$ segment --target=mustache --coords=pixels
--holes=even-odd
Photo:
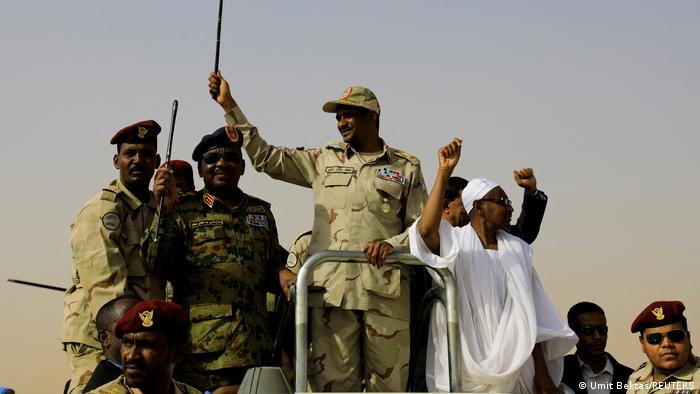
[[[232,172],[230,168],[224,167],[216,166],[213,171],[214,176],[215,175],[218,174],[231,174]]]
[[[143,164],[133,164],[127,169],[130,171],[144,171],[147,169],[145,165]]]
[[[146,369],[146,365],[145,362],[139,361],[130,361],[125,363],[124,363],[123,367],[125,368],[123,369],[134,368],[144,370]]]

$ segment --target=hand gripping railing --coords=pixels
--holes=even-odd
[[[367,263],[367,255],[361,252],[343,251],[333,251],[328,250],[315,253],[307,258],[299,271],[296,282],[295,314],[296,334],[296,373],[295,392],[307,392],[307,350],[308,304],[308,286],[311,273],[318,265],[326,262],[345,263]],[[421,265],[433,270],[440,276],[445,287],[446,299],[447,336],[450,385],[450,392],[461,392],[461,384],[458,316],[456,292],[457,288],[453,277],[449,270],[442,268],[433,268],[426,265],[408,253],[395,253],[387,256],[386,263],[398,263],[408,265]]]

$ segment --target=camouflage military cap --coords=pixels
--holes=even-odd
[[[192,154],[192,159],[197,162],[200,162],[204,153],[212,147],[233,145],[240,149],[242,145],[242,136],[240,132],[231,126],[225,126],[218,129],[212,133],[204,136],[194,150]]]
[[[685,308],[684,304],[680,301],[655,301],[642,310],[642,311],[633,322],[631,326],[631,333],[640,332],[647,328],[662,326],[676,322],[683,319],[683,312]]]
[[[329,113],[336,113],[338,105],[345,105],[366,108],[380,115],[380,108],[377,97],[375,95],[370,89],[360,86],[351,86],[346,89],[337,100],[328,101],[323,105],[322,110]]]
[[[164,331],[169,343],[175,344],[184,343],[187,339],[189,332],[189,318],[187,313],[181,306],[176,303],[158,300],[148,300],[140,302],[129,309],[116,324],[114,329],[116,338],[122,338],[124,334],[134,332],[153,331],[160,330]]]
[[[160,133],[161,129],[160,125],[154,120],[144,120],[123,128],[116,133],[110,140],[110,144],[132,143],[157,142],[157,135]]]

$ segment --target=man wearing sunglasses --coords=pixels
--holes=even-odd
[[[627,393],[700,393],[700,359],[692,354],[692,346],[686,318],[683,314],[685,307],[681,301],[656,301],[644,308],[631,325],[631,332],[640,334],[639,339],[642,350],[648,357],[649,362],[645,362],[630,376]]]
[[[538,190],[536,177],[532,168],[526,167],[512,172],[516,184],[524,189],[521,211],[515,225],[509,225],[504,230],[511,234],[516,236],[531,244],[537,238],[546,208],[548,198],[544,192]],[[463,205],[461,195],[468,182],[465,178],[457,177],[450,177],[445,190],[442,217],[452,225],[462,227],[469,223],[469,217]]]
[[[156,177],[153,193],[164,196],[160,237],[156,243],[154,225],[147,231],[142,247],[153,270],[167,273],[167,279],[173,282],[173,301],[187,309],[191,320],[190,341],[184,359],[174,372],[178,379],[199,389],[212,391],[225,386],[224,392],[235,391],[248,368],[265,364],[269,361],[272,339],[266,307],[266,292],[280,293],[280,286],[289,298],[289,286],[295,275],[285,269],[286,251],[279,246],[276,224],[268,203],[243,192],[238,185],[246,167],[241,152],[242,135],[227,125],[204,137],[191,154],[204,184],[204,190],[176,195],[172,169],[160,169]]]
[[[626,393],[625,385],[633,370],[617,362],[609,353],[605,352],[607,341],[608,326],[603,309],[596,304],[589,302],[579,302],[570,308],[567,314],[568,324],[578,337],[577,349],[575,354],[566,356],[564,362],[564,374],[562,381],[570,391],[578,394],[593,393]]]
[[[83,206],[71,225],[72,271],[73,284],[64,295],[64,315],[61,337],[73,373],[68,393],[80,394],[100,360],[104,359],[95,319],[100,308],[109,301],[124,294],[132,294],[141,299],[163,299],[165,283],[161,278],[147,273],[140,252],[139,242],[146,228],[151,225],[158,204],[149,188],[152,177],[161,160],[157,152],[157,136],[161,129],[157,122],[149,119],[123,128],[111,137],[110,144],[116,145],[116,153],[113,157],[113,165],[119,174],[118,178],[107,185],[94,197]]]
[[[531,247],[521,239],[502,230],[509,225],[513,210],[512,205],[505,192],[499,185],[485,178],[472,179],[462,193],[463,204],[470,216],[470,223],[463,227],[454,227],[442,219],[442,203],[445,187],[461,156],[462,140],[455,138],[452,142],[438,150],[438,173],[422,214],[409,230],[411,253],[429,266],[449,269],[460,289],[458,293],[461,369],[459,373],[463,392],[557,393],[563,367],[563,358],[576,343],[576,337],[563,320],[547,295],[533,265]],[[431,317],[426,368],[426,381],[429,391],[450,392],[445,308],[438,302]]]
[[[322,107],[322,111],[334,114],[340,139],[314,149],[293,149],[272,146],[263,139],[257,128],[251,125],[230,93],[229,85],[220,74],[210,74],[209,91],[224,111],[227,123],[244,133],[244,146],[254,167],[276,179],[313,189],[314,199],[314,221],[309,250],[311,254],[321,250],[344,250],[365,251],[369,264],[326,263],[313,270],[311,285],[324,288],[325,292],[309,295],[311,336],[313,344],[308,371],[313,391],[362,391],[363,379],[367,391],[403,391],[408,380],[410,297],[407,268],[383,265],[387,255],[395,251],[406,251],[408,242],[406,230],[420,214],[426,194],[419,160],[410,154],[388,146],[379,135],[380,105],[372,90],[359,86],[353,86],[346,89],[337,100],[328,101]]]

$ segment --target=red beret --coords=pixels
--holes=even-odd
[[[175,344],[180,343],[184,343],[187,339],[189,332],[189,317],[183,308],[176,303],[158,300],[149,300],[140,302],[129,309],[124,315],[116,324],[114,329],[116,338],[121,338],[125,333],[161,330],[165,332],[168,341]]]
[[[127,142],[132,143],[155,142],[157,136],[161,130],[160,124],[153,120],[145,120],[126,127],[118,131],[110,140],[110,144],[118,144]]]
[[[673,323],[682,319],[685,308],[684,304],[679,301],[655,301],[648,306],[636,317],[631,326],[631,333],[641,332],[645,329],[651,327],[657,327]]]
[[[174,173],[178,175],[193,177],[193,170],[191,165],[187,161],[179,160],[170,160],[169,164]]]

